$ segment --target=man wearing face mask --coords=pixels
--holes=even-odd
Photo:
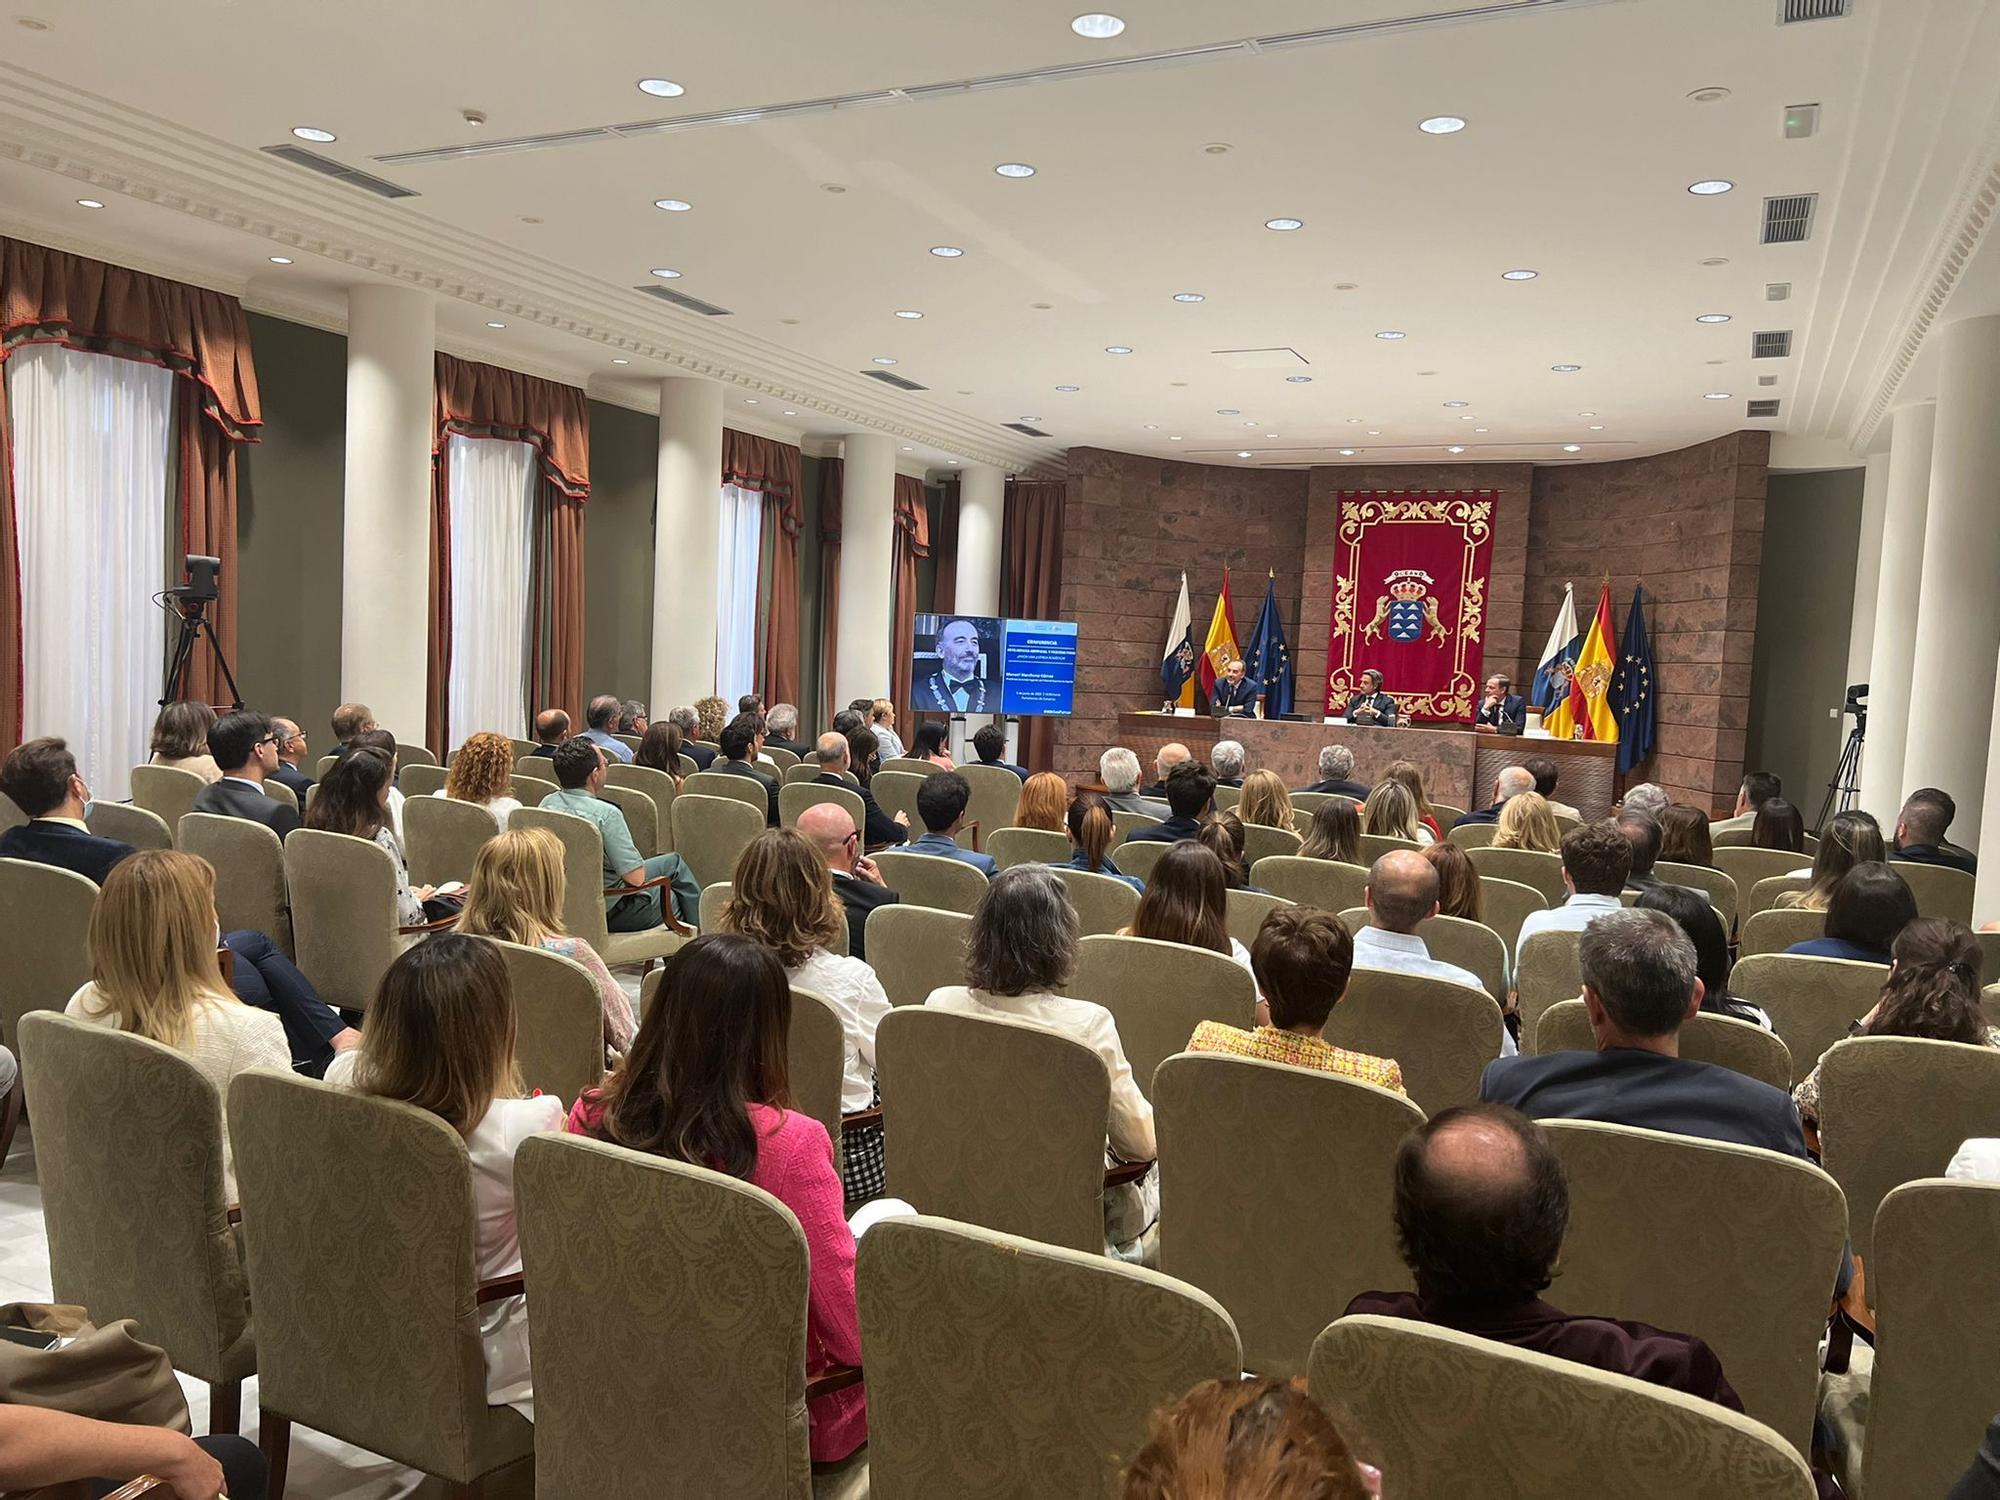
[[[0,856],[66,868],[101,885],[113,867],[136,850],[126,843],[93,835],[85,823],[90,794],[63,739],[47,737],[28,741],[10,752],[0,770],[0,788],[30,821],[0,834]]]

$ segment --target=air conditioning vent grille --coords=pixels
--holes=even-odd
[[[1757,359],[1789,357],[1791,350],[1793,334],[1792,330],[1762,331],[1753,333],[1752,346],[1752,357]]]
[[[1843,18],[1851,14],[1852,0],[1780,0],[1778,24],[1783,25],[1819,20]]]
[[[320,154],[295,145],[284,144],[261,148],[264,153],[383,198],[394,199],[418,196],[417,191],[403,187]]]
[[[1041,438],[1045,438],[1052,435],[1020,421],[1002,424],[1009,429],[1026,436]]]
[[[1747,401],[1746,414],[1749,418],[1773,418],[1779,415],[1780,401],[1774,398]]]
[[[915,381],[888,371],[876,370],[858,372],[868,378],[904,391],[915,392],[928,390],[930,388]]]
[[[1765,199],[1761,241],[1766,244],[1803,242],[1811,236],[1818,194],[1803,194]]]
[[[733,311],[670,288],[656,285],[648,285],[634,288],[640,293],[667,303],[683,310],[710,317],[732,316]]]
[[[1766,300],[1772,302],[1784,301],[1790,298],[1792,290],[1792,284],[1788,282],[1768,283],[1765,289]]]

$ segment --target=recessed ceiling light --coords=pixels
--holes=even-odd
[[[924,312],[917,310],[906,309],[896,311],[894,315],[899,318],[909,320],[916,320],[924,317]]]
[[[1580,371],[1581,365],[1564,363],[1553,365],[1549,368],[1555,373],[1574,373]]]
[[[1115,345],[1105,347],[1104,353],[1115,355],[1130,355],[1134,350],[1129,346]]]
[[[1081,387],[1074,385],[1059,385],[1054,388],[1058,393],[1075,393],[1079,391]]]
[[[1485,427],[1475,427],[1474,432],[1478,434],[1488,433],[1489,429]]]
[[[1303,221],[1293,218],[1274,218],[1265,222],[1265,227],[1269,230],[1283,232],[1299,230],[1303,227]]]
[[[1467,413],[1462,413],[1458,419],[1462,421],[1469,421],[1476,420],[1475,414]]]
[[[1593,411],[1583,411],[1578,413],[1578,416],[1586,419],[1598,415]]]
[[[505,323],[501,321],[495,321],[489,320],[486,324],[487,327],[493,329],[501,329],[506,327]]]
[[[1466,407],[1468,403],[1461,400],[1449,400],[1442,403],[1445,408],[1452,409],[1457,409]]]
[[[1294,383],[1298,384],[1311,383],[1312,377],[1304,375],[1292,375],[1285,377],[1287,383]]]
[[[1462,118],[1449,115],[1441,115],[1420,121],[1418,128],[1425,133],[1435,135],[1444,135],[1460,132],[1466,127],[1466,121]]]
[[[1204,295],[1192,292],[1181,292],[1173,295],[1173,300],[1180,303],[1199,303],[1205,300]]]
[[[1709,313],[1696,316],[1695,322],[1702,324],[1717,324],[1728,323],[1731,319],[1731,315],[1719,313]]]
[[[105,205],[102,201],[88,198],[76,200],[78,206],[92,210],[102,209]]]
[[[996,174],[1007,178],[1022,179],[1034,176],[1037,169],[1029,164],[1017,162],[1005,162],[997,165],[994,169]]]
[[[1719,401],[1732,399],[1732,393],[1726,392],[1710,392],[1705,394],[1704,399],[1714,400]]]
[[[1349,418],[1345,421],[1351,425],[1360,425],[1364,419],[1358,418]]]
[[[1337,451],[1343,456],[1355,456],[1358,450],[1351,448],[1343,448]]]
[[[1596,431],[1601,431],[1605,429],[1603,424],[1592,424],[1589,430]]]
[[[1407,337],[1406,332],[1393,330],[1383,330],[1374,334],[1376,338],[1382,340],[1400,340]]]
[[[1359,289],[1359,284],[1352,282],[1340,282],[1333,284],[1333,290],[1343,292],[1350,292]]]
[[[337,136],[332,132],[316,127],[300,126],[292,128],[291,133],[297,138],[316,143],[331,143],[337,140]]]
[[[960,460],[953,459],[948,461],[949,466],[960,466],[961,462]]]
[[[745,404],[760,404],[759,398],[745,398]]]
[[[688,201],[670,198],[665,198],[654,201],[654,206],[658,209],[671,212],[686,212],[691,210],[692,206]]]
[[[1562,446],[1562,451],[1570,453],[1574,453],[1582,451],[1580,445],[1574,444],[1566,444]]]
[[[932,247],[929,252],[931,255],[942,258],[958,258],[964,255],[964,250],[958,247],[941,245]]]
[[[794,416],[799,415],[795,409],[787,409],[783,411],[783,415],[790,416]]]
[[[913,448],[909,446],[902,446],[899,451],[907,453],[913,451]]]
[[[1534,270],[1522,268],[1509,270],[1502,273],[1502,279],[1513,281],[1524,281],[1536,279],[1538,272]]]
[[[1217,409],[1216,414],[1227,416],[1240,416],[1240,410],[1232,408]]]
[[[1692,194],[1700,196],[1713,196],[1727,193],[1733,189],[1734,183],[1728,180],[1718,179],[1705,179],[1690,184],[1687,191]]]
[[[1119,35],[1125,30],[1125,22],[1118,16],[1106,13],[1087,13],[1076,16],[1070,23],[1070,29],[1078,35],[1090,39],[1110,39]]]
[[[1253,419],[1246,419],[1241,425],[1254,428],[1262,424]]]
[[[681,272],[675,269],[662,267],[652,269],[649,274],[657,278],[666,279],[678,279],[682,276]]]
[[[1462,453],[1467,450],[1462,445],[1450,445],[1445,448],[1446,452],[1454,454]]]
[[[1178,435],[1173,435],[1168,439],[1171,441],[1180,441],[1184,440],[1182,436]]]
[[[1729,257],[1713,256],[1702,259],[1698,262],[1701,266],[1711,268],[1721,267],[1730,264]]]
[[[1037,423],[1044,419],[1038,416],[1030,416],[1024,415],[1019,420],[1024,423],[1031,424]]]
[[[1367,435],[1376,436],[1381,435],[1381,431],[1376,429],[1370,429]]]
[[[1252,450],[1238,450],[1237,455],[1240,458],[1249,458],[1253,456]]]
[[[615,357],[610,361],[615,365],[629,365],[630,360],[622,357]]]
[[[1279,438],[1280,434],[1273,432],[1267,432],[1263,435],[1268,439],[1274,439]]]
[[[679,97],[686,92],[683,86],[671,80],[660,78],[642,78],[636,83],[640,91],[651,96],[665,98]]]
[[[294,263],[293,259],[289,257],[275,255],[268,257],[270,263],[277,265],[290,265]]]
[[[45,32],[51,29],[50,24],[38,18],[26,16],[16,17],[16,24],[25,29],[35,32]]]
[[[1158,424],[1146,423],[1148,424],[1142,424],[1144,430],[1153,431],[1158,429]]]
[[[895,357],[881,356],[873,357],[872,362],[881,365],[888,366],[896,364],[898,362]]]

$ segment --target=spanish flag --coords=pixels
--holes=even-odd
[[[1234,633],[1228,571],[1225,566],[1222,584],[1206,639],[1203,656],[1197,667],[1197,678],[1203,695],[1211,698],[1216,680],[1224,675],[1230,662],[1239,658],[1240,653]]]
[[[1616,662],[1610,643],[1614,635],[1608,581],[1602,587],[1599,601],[1587,631],[1571,677],[1569,696],[1546,716],[1544,725],[1553,737],[1615,743],[1618,739],[1617,719],[1610,701],[1610,686]]]

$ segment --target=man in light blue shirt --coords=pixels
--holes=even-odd
[[[906,845],[907,852],[951,858],[973,866],[990,878],[996,873],[997,865],[993,856],[961,848],[952,837],[961,829],[971,793],[969,783],[955,771],[935,773],[925,777],[917,793],[917,811],[928,832]]]
[[[634,758],[633,751],[616,738],[613,732],[617,723],[621,709],[621,701],[614,696],[602,695],[591,700],[586,711],[587,728],[580,737],[604,751],[606,755],[623,763],[630,764]]]
[[[1415,850],[1394,850],[1378,858],[1371,868],[1365,896],[1371,923],[1355,934],[1353,969],[1408,974],[1459,984],[1486,994],[1484,983],[1468,969],[1430,956],[1426,942],[1414,932],[1418,924],[1438,912],[1439,881],[1436,868]],[[1500,1057],[1512,1057],[1518,1050],[1511,1034],[1503,1027]]]
[[[1548,931],[1582,931],[1603,914],[1623,909],[1620,896],[1631,871],[1632,847],[1614,822],[1603,821],[1571,830],[1562,840],[1561,853],[1565,882],[1571,894],[1561,907],[1528,913],[1517,937],[1516,966],[1531,936]]]
[[[634,888],[631,893],[606,897],[606,927],[612,932],[636,932],[662,926],[667,914],[661,898],[662,887],[639,888],[661,877],[668,877],[673,895],[673,914],[690,927],[698,921],[700,890],[691,872],[678,855],[668,854],[647,859],[641,857],[620,809],[596,795],[604,783],[606,767],[602,751],[583,735],[558,746],[551,762],[561,789],[544,796],[539,807],[584,818],[598,827],[603,847],[603,884],[607,887],[623,884]]]

